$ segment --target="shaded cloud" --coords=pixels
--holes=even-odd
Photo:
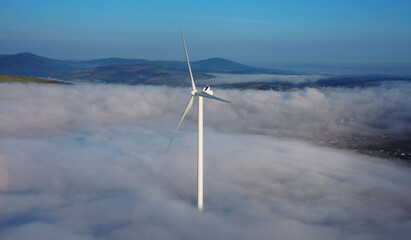
[[[396,87],[383,86],[372,88],[340,89],[339,88],[317,89],[308,88],[303,91],[299,91],[284,93],[253,91],[234,91],[228,92],[227,97],[233,99],[233,103],[229,109],[212,111],[212,116],[218,116],[218,120],[210,119],[211,125],[222,130],[229,128],[244,132],[275,136],[303,138],[315,140],[350,137],[354,134],[363,135],[390,135],[407,136],[411,131],[411,110],[407,103],[407,97],[411,92],[410,84],[403,84],[399,83]],[[230,123],[219,128],[218,124],[229,122]],[[230,124],[235,120],[236,124]]]
[[[218,89],[216,94],[221,97],[231,99],[232,104],[222,104],[207,100],[205,106],[207,113],[205,117],[206,125],[220,131],[232,133],[247,133],[317,140],[329,139],[335,137],[349,137],[353,134],[369,134],[406,135],[411,132],[411,111],[408,105],[408,97],[411,93],[410,83],[390,83],[379,87],[347,89],[340,88],[310,89],[283,93],[277,92],[247,90],[243,91]],[[189,96],[189,89],[145,86],[136,87],[111,85],[54,86],[34,88],[29,85],[9,85],[12,89],[5,87],[0,90],[2,105],[0,109],[0,132],[1,136],[19,137],[45,135],[97,128],[113,124],[118,125],[126,124],[161,125],[154,128],[168,135],[171,128],[155,122],[177,123]],[[184,125],[191,128],[197,127],[195,110],[189,113]]]
[[[400,239],[410,235],[411,217],[410,169],[385,160],[313,145],[308,142],[286,139],[320,138],[317,134],[340,134],[360,128],[364,131],[397,133],[399,128],[406,129],[410,109],[405,105],[403,97],[410,92],[409,85],[390,89],[386,86],[366,89],[326,89],[322,90],[310,89],[301,92],[281,93],[262,91],[233,91],[215,90],[216,95],[232,100],[232,104],[222,104],[209,101],[205,102],[205,211],[201,214],[196,211],[196,120],[194,107],[184,123],[169,152],[164,151],[189,96],[186,89],[161,87],[93,85],[65,86],[45,86],[14,84],[4,84],[0,89],[0,174],[6,172],[0,180],[0,239],[7,239],[234,239]],[[356,116],[348,125],[341,124],[340,117],[352,114]],[[374,127],[376,121],[391,121],[393,126],[382,128]]]

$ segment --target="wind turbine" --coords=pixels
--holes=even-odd
[[[195,97],[198,97],[198,159],[197,171],[198,175],[198,197],[197,206],[199,211],[203,211],[203,97],[208,98],[219,101],[230,103],[229,101],[213,96],[213,92],[209,86],[204,87],[203,90],[197,90],[195,84],[192,72],[183,33],[182,28],[181,30],[182,39],[186,58],[186,59],[191,80],[192,90],[190,99],[173,135],[167,148],[169,148],[183,120],[186,115],[191,108]]]

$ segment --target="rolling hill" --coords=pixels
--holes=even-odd
[[[29,53],[21,53],[13,55],[4,55],[0,57],[0,74],[8,74],[26,76],[44,76],[42,77],[51,76],[52,74],[59,73],[69,71],[75,69],[75,64],[70,64],[70,62],[52,59],[47,58],[39,56]]]
[[[187,64],[183,61],[152,61],[141,59],[107,58],[83,61],[61,60],[47,58],[28,53],[18,53],[20,54],[6,55],[0,55],[0,74],[7,74],[27,76],[48,77],[53,77],[66,74],[77,74],[79,69],[96,68],[105,66],[124,65],[149,65],[153,67],[150,69],[158,69],[174,71],[187,71]],[[259,68],[249,66],[221,58],[211,58],[192,62],[192,68],[193,72],[202,73],[260,73],[283,74],[291,74],[291,72],[287,71]],[[100,69],[94,69],[94,73]]]

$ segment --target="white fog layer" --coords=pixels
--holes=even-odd
[[[140,86],[94,85],[52,86],[29,84],[0,84],[0,240],[51,239],[290,239],[404,239],[411,235],[411,169],[387,160],[314,145],[311,140],[329,139],[335,136],[349,137],[353,134],[375,134],[398,135],[411,133],[410,84],[396,84],[369,88],[341,89],[310,89],[285,93],[266,91],[213,89],[216,96],[231,100],[231,104],[205,100],[204,156],[205,166],[204,213],[199,213],[196,208],[197,100],[183,123],[169,151],[165,150],[189,98],[189,89]]]

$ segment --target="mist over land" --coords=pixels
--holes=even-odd
[[[136,238],[175,239],[189,238],[240,239],[260,238],[313,239],[404,239],[410,234],[411,218],[410,168],[386,159],[367,156],[350,151],[318,146],[318,141],[331,138],[350,139],[352,134],[375,135],[409,136],[411,113],[408,103],[411,87],[409,82],[391,82],[377,86],[364,88],[308,88],[304,90],[288,92],[214,89],[218,96],[231,100],[233,104],[222,104],[205,100],[205,211],[201,214],[195,209],[196,193],[196,104],[187,117],[170,150],[165,152],[169,140],[188,98],[189,88],[172,88],[164,86],[140,86],[102,84],[47,85],[3,83],[0,88],[0,239],[132,239]]]

